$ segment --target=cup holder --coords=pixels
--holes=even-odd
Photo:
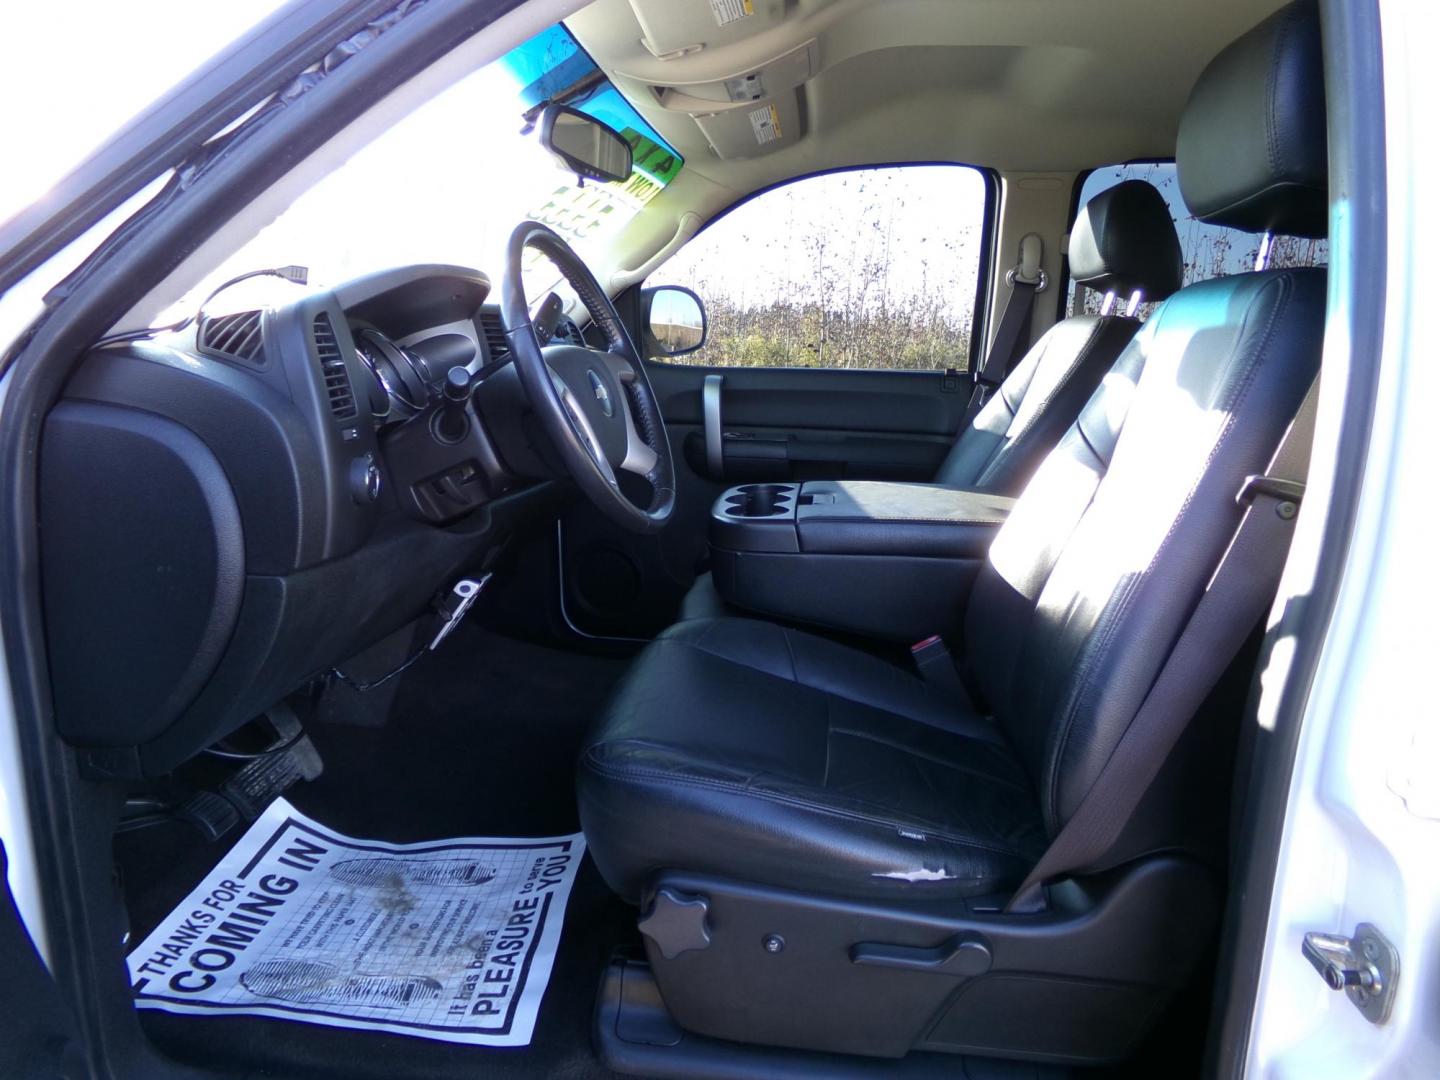
[[[791,515],[794,511],[796,486],[791,484],[764,483],[744,485],[734,489],[724,497],[725,512],[728,516],[740,518],[771,518]]]
[[[710,523],[711,548],[736,552],[794,553],[799,551],[796,527],[800,484],[770,482],[745,484],[725,490],[713,505]]]

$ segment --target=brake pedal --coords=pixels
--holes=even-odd
[[[236,807],[222,795],[208,791],[198,791],[171,812],[174,819],[189,825],[199,831],[207,841],[214,841],[227,833],[239,823],[240,818]]]

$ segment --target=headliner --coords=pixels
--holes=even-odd
[[[596,0],[565,23],[651,124],[686,157],[687,189],[700,179],[710,191],[689,190],[687,205],[704,219],[750,192],[790,177],[846,166],[914,161],[958,161],[1014,172],[1072,173],[1112,161],[1172,156],[1180,111],[1199,72],[1220,49],[1281,5],[1282,0],[830,0],[752,0],[757,15],[718,28],[708,0]],[[689,111],[695,100],[661,103],[668,88],[743,74],[811,41],[810,77],[796,89],[770,89],[770,98],[798,106],[799,136],[755,156],[719,157]],[[656,22],[690,18],[694,33],[670,33],[669,44],[694,37],[699,50],[670,59],[658,59],[642,40],[647,36],[637,12]]]

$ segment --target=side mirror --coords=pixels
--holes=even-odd
[[[641,299],[646,352],[647,357],[675,357],[696,351],[704,345],[708,330],[704,306],[699,297],[689,289],[677,286],[661,286],[642,290]]]
[[[604,182],[629,180],[632,172],[632,151],[628,142],[616,131],[596,119],[568,106],[550,105],[543,111],[539,133],[540,143],[555,156],[564,167],[581,178]]]

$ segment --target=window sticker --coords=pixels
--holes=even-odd
[[[775,106],[771,104],[751,111],[748,115],[758,145],[764,146],[783,137],[778,112]]]
[[[753,0],[709,0],[710,6],[717,25],[723,27],[731,23],[754,14],[754,7]]]

